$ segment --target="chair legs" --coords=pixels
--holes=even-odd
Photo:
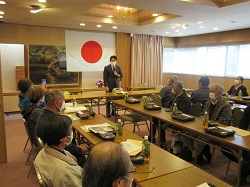
[[[28,137],[24,147],[23,152],[25,152],[29,139],[29,137]]]
[[[31,149],[25,163],[27,166],[28,162],[30,162],[30,160],[29,160],[32,152],[33,152],[34,148],[32,146]]]
[[[231,161],[230,159],[227,166],[226,175],[228,175],[229,168],[231,163]]]

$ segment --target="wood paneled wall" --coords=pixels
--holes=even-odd
[[[243,30],[238,30],[222,32],[208,34],[198,35],[193,36],[181,37],[175,38],[175,42],[176,48],[185,48],[189,47],[206,46],[221,45],[240,44],[250,43],[250,29],[241,29]]]
[[[131,85],[131,39],[130,34],[126,33],[116,33],[116,53],[118,60],[117,64],[121,67],[123,73],[123,77],[122,82],[121,84],[123,89],[126,89],[126,87]]]

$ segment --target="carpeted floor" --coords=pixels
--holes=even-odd
[[[5,121],[6,129],[8,162],[6,163],[0,164],[0,177],[1,175],[0,186],[3,187],[21,186],[30,187],[34,187],[39,186],[34,170],[31,170],[30,178],[26,178],[28,173],[31,165],[25,165],[26,160],[30,149],[29,143],[24,154],[23,151],[24,146],[27,139],[27,135],[23,123],[21,114],[12,114],[8,115],[5,115]],[[236,186],[236,182],[237,166],[235,163],[232,163],[229,170],[229,174],[227,176],[225,175],[228,159],[224,157],[221,153],[219,149],[216,149],[215,154],[213,166],[211,167],[207,164],[200,166],[197,166],[195,158],[191,163],[195,165],[218,178],[233,186]],[[140,133],[137,128],[135,133],[142,138],[145,135],[150,135],[145,125],[140,125]],[[132,132],[133,130],[133,124],[126,124],[124,127]],[[168,129],[166,135],[168,141],[171,133]],[[101,113],[105,114],[104,113],[105,107],[101,107]],[[97,108],[93,107],[94,111],[97,112]],[[250,179],[247,185],[244,186],[250,186]],[[114,120],[113,116],[110,120]]]

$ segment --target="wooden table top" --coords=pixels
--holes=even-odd
[[[144,107],[140,104],[129,104],[127,103],[123,100],[114,100],[113,103],[127,108],[137,112],[143,115],[151,117],[154,117],[169,124],[171,124],[176,128],[178,128],[207,138],[221,144],[225,146],[230,146],[231,148],[242,149],[240,150],[250,151],[250,136],[244,136],[246,137],[236,135],[228,137],[222,138],[206,133],[202,126],[204,121],[200,118],[196,117],[195,121],[187,122],[181,122],[174,119],[172,119],[172,112],[165,112],[165,107],[160,110],[153,111],[149,111],[143,108]],[[220,124],[220,126],[226,126],[221,124]]]
[[[136,90],[148,90],[155,89],[155,86],[127,86],[127,91]]]
[[[105,91],[94,91],[92,92],[83,92],[82,94],[78,94],[65,96],[65,101],[70,101],[74,99],[74,98],[79,99],[96,99],[105,97],[106,98],[120,98],[124,97],[125,93],[121,93],[121,94],[110,92],[106,93]],[[157,94],[160,92],[157,90],[142,90],[138,91],[128,91],[128,96],[140,96],[153,94]]]
[[[141,182],[140,181],[139,186],[144,187],[149,187],[156,186],[157,183],[157,187],[173,187],[171,186],[178,187],[184,186],[187,187],[194,187],[202,184],[206,182],[214,185],[218,187],[230,187],[230,185],[202,170],[196,167],[189,167],[191,168],[184,169],[180,171],[159,177],[147,181]]]
[[[247,100],[239,99],[238,96],[234,96],[230,95],[228,96],[229,100],[233,101],[237,103],[245,104],[246,105],[250,105],[250,100]]]
[[[97,87],[85,88],[80,88],[82,87],[76,88],[65,88],[67,89],[63,88],[62,89],[63,92],[67,91],[71,93],[76,93],[85,92],[100,91],[105,91],[106,89],[105,87],[101,87],[95,86]]]
[[[137,183],[157,177],[165,175],[173,172],[182,170],[187,168],[194,167],[193,165],[179,158],[153,144],[151,144],[150,149],[150,161],[148,164],[140,165],[137,166],[137,171],[140,172],[146,172],[151,171],[154,166],[155,169],[150,173],[137,173],[133,174],[134,179],[135,177],[135,182]],[[103,140],[92,133],[88,133],[83,131],[80,126],[88,125],[93,124],[101,124],[105,122],[107,122],[111,125],[115,127],[115,124],[107,119],[100,115],[96,115],[96,116],[87,120],[74,120],[72,125],[75,130],[87,139],[90,143],[95,144],[99,142],[102,142]],[[130,139],[138,140],[142,141],[143,139],[135,134],[125,129],[123,131],[123,141],[127,141],[125,140]]]

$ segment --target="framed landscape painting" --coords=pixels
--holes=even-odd
[[[25,51],[27,51],[25,56],[28,60],[27,64],[26,64],[28,76],[33,82],[35,85],[39,85],[42,83],[42,79],[46,79],[47,85],[50,87],[79,87],[81,84],[81,73],[77,72],[67,72],[66,63],[66,46],[53,46],[33,45],[29,45]]]

